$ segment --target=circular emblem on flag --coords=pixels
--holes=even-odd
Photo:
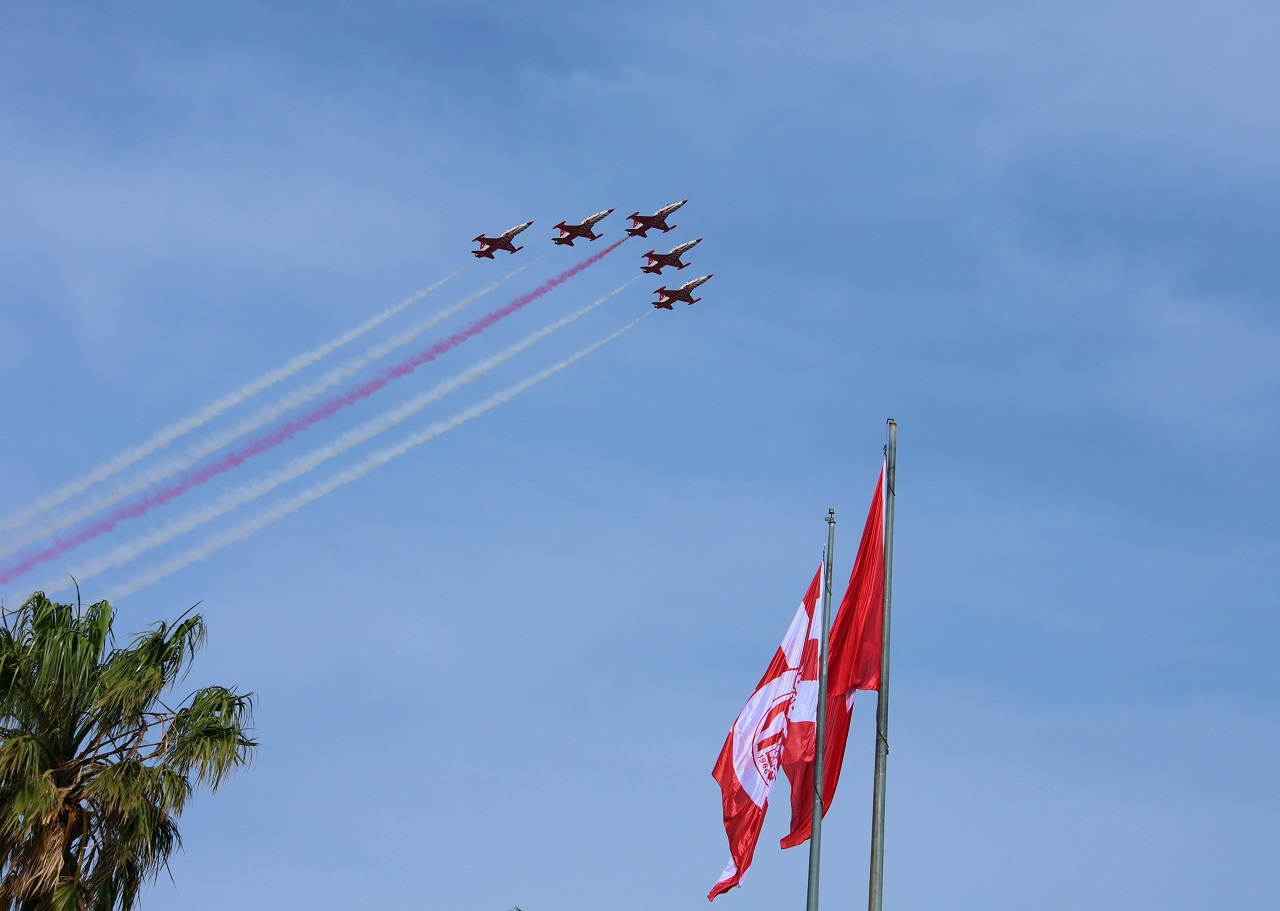
[[[764,807],[779,766],[787,727],[787,713],[794,698],[797,670],[788,670],[756,691],[744,707],[733,727],[733,758],[734,770],[743,789],[757,806]]]

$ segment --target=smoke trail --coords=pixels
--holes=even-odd
[[[81,583],[111,568],[121,566],[148,552],[263,496],[278,487],[308,473],[328,461],[388,430],[455,391],[483,376],[501,364],[596,309],[642,277],[638,275],[582,309],[540,329],[496,355],[481,361],[419,395],[359,426],[341,434],[332,441],[292,461],[283,468],[226,494],[208,506],[188,513],[145,535],[140,536],[72,570],[69,575]],[[65,583],[56,582],[38,589],[51,594],[67,587]]]
[[[182,455],[140,472],[127,481],[97,496],[82,506],[26,531],[0,548],[0,559],[55,532],[88,518],[136,493],[192,467],[206,456],[227,446],[347,380],[372,363],[408,344],[420,335],[494,291],[542,258],[540,255],[491,284],[443,309],[387,340],[371,347],[363,354],[335,368],[314,381],[291,392],[225,431],[209,437],[192,446]]]
[[[509,316],[597,262],[625,242],[623,238],[504,306],[487,314],[464,329],[411,356],[342,394],[334,396],[297,418],[284,422],[276,428],[204,467],[184,473],[175,481],[129,504],[116,508],[100,519],[73,533],[56,538],[47,546],[23,557],[0,571],[0,585],[8,583],[36,566],[56,558],[76,546],[114,529],[120,522],[140,516],[197,486],[287,441],[314,424],[371,395],[392,381],[408,374]]]
[[[295,357],[282,366],[273,370],[163,429],[141,444],[125,450],[103,464],[0,521],[0,532],[21,528],[31,520],[168,445],[175,440],[210,421],[232,407],[292,376],[306,367],[360,337],[437,289],[464,270],[459,269],[439,281],[328,342]]]
[[[359,479],[370,472],[438,436],[512,399],[609,343],[631,329],[651,314],[646,313],[615,332],[541,372],[520,382],[445,420],[435,423],[395,445],[372,453],[361,462],[289,498],[284,499],[256,517],[208,539],[201,545],[184,552],[135,577],[107,594],[107,600],[114,601],[133,594],[192,564],[203,560],[229,545],[246,539],[256,532],[297,511],[340,487]]]

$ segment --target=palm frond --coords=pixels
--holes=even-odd
[[[208,636],[199,614],[185,614],[172,624],[157,623],[121,648],[114,647],[112,608],[105,600],[88,606],[57,604],[37,591],[18,610],[0,612],[0,909],[38,908],[42,911],[130,911],[144,886],[167,867],[169,856],[182,844],[176,822],[199,783],[215,791],[231,773],[251,760],[256,743],[250,736],[253,696],[217,686],[197,690],[172,711],[165,701],[170,690],[182,680]]]

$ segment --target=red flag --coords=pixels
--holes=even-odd
[[[856,689],[877,690],[879,686],[883,619],[882,606],[884,582],[884,530],[883,497],[884,470],[882,466],[848,587],[833,622],[829,644],[829,664],[823,778],[823,814],[830,808],[842,766]],[[793,734],[788,740],[782,764],[791,786],[792,822],[790,833],[780,841],[783,848],[796,846],[810,838],[813,812],[816,711],[810,719],[793,718]],[[818,675],[815,661],[813,677]]]
[[[725,829],[732,859],[708,895],[709,900],[738,885],[751,863],[778,768],[787,741],[790,716],[797,701],[816,702],[816,678],[802,683],[800,669],[810,654],[816,656],[818,644],[814,617],[823,571],[821,564],[782,642],[755,691],[734,722],[712,771],[721,788]]]

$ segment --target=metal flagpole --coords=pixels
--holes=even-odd
[[[886,766],[889,749],[888,742],[889,679],[890,661],[890,631],[896,467],[896,449],[897,427],[895,420],[888,419],[884,501],[884,583],[882,607],[882,648],[876,723],[877,730],[874,775],[873,814],[868,911],[881,911],[883,892],[883,854]]]
[[[823,807],[823,769],[825,744],[826,704],[828,677],[828,654],[833,572],[832,563],[836,520],[834,509],[830,509],[826,518],[828,525],[828,539],[825,558],[822,621],[820,640],[820,661],[816,715],[813,806],[809,857],[806,911],[818,911],[821,834]]]

